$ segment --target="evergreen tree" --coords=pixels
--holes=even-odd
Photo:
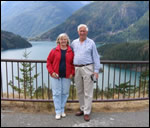
[[[16,87],[12,81],[9,82],[9,84],[13,89],[19,93],[24,93],[26,98],[26,96],[28,96],[32,97],[35,91],[35,88],[33,86],[34,79],[35,79],[37,78],[39,74],[34,74],[36,75],[31,76],[31,72],[35,66],[34,64],[32,67],[31,63],[27,62],[23,62],[21,63],[22,67],[23,68],[20,68],[21,73],[22,71],[22,78],[21,78],[17,76],[16,75],[15,79],[20,82],[21,86],[19,89],[17,86]],[[25,52],[23,54],[24,59],[25,59],[27,60],[30,53],[31,52],[27,53],[26,49]]]

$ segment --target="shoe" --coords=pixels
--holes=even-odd
[[[84,114],[84,120],[86,121],[90,121],[90,116],[86,114],[85,116]]]
[[[61,119],[61,115],[60,114],[56,114],[55,119],[57,120]]]
[[[81,111],[79,111],[74,115],[79,116],[84,115],[84,112],[80,110]]]
[[[62,117],[66,117],[66,114],[64,113],[61,114]]]

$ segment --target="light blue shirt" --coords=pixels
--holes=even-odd
[[[80,43],[79,37],[78,39],[74,40],[71,45],[72,49],[73,47],[74,55],[74,65],[83,65],[93,63],[94,65],[94,72],[98,73],[100,68],[100,57],[97,51],[97,49],[94,41],[88,38],[86,38],[86,40],[82,43]]]

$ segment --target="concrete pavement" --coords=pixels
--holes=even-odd
[[[89,122],[85,122],[83,118],[83,116],[79,117],[77,117],[73,114],[75,113],[67,113],[67,117],[60,120],[56,120],[55,118],[55,114],[51,114],[31,113],[21,113],[23,112],[18,113],[11,111],[6,111],[2,110],[1,113],[1,127],[149,127],[149,108],[147,108],[142,110],[134,112],[113,112],[109,113],[103,112],[93,112],[90,117],[91,117],[91,120]]]

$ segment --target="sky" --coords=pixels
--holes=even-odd
[[[90,1],[80,1],[84,4],[86,4]],[[5,3],[7,1],[1,1],[1,4]]]

